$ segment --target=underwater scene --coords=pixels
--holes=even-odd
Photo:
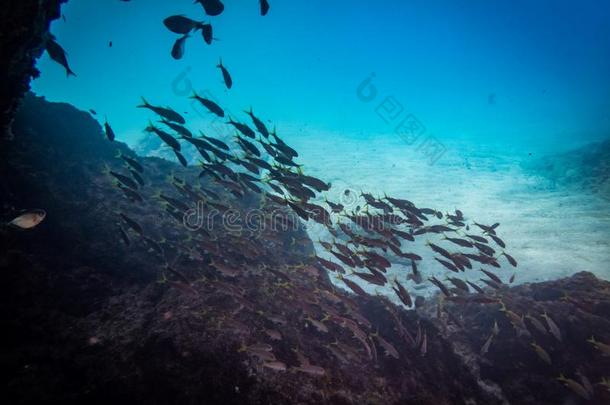
[[[2,93],[0,97],[0,282],[2,398],[16,404],[610,404],[610,24],[610,3],[603,1],[323,0],[8,0],[1,14]]]

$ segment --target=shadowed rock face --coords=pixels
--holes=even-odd
[[[3,215],[15,208],[45,208],[49,217],[35,231],[23,232],[3,228],[0,237],[0,275],[0,312],[5,326],[0,337],[0,364],[6,397],[17,403],[104,403],[130,400],[136,403],[333,403],[409,403],[432,404],[474,403],[519,403],[554,404],[578,397],[556,380],[560,373],[575,379],[577,370],[596,384],[610,365],[586,340],[592,335],[602,342],[610,342],[610,286],[585,272],[567,279],[510,288],[501,293],[506,307],[519,315],[549,313],[562,331],[562,343],[547,334],[539,335],[527,321],[528,335],[518,335],[498,304],[445,304],[440,320],[432,303],[422,312],[404,311],[381,297],[357,298],[331,286],[327,275],[310,265],[311,243],[302,229],[276,235],[265,269],[252,263],[235,280],[206,272],[206,260],[175,259],[198,292],[194,295],[173,287],[161,278],[162,262],[135,235],[129,248],[122,243],[116,226],[118,210],[139,221],[149,235],[186,243],[185,233],[160,214],[159,202],[151,198],[141,205],[128,202],[103,172],[104,166],[123,171],[116,152],[131,153],[124,144],[107,142],[98,123],[87,113],[30,95],[15,118],[16,139],[0,152]],[[160,159],[144,158],[147,185],[142,193],[149,196],[159,190],[172,193],[167,177],[171,172],[195,182],[198,172]],[[274,356],[286,364],[288,372],[264,368],[239,347],[259,342],[271,343]],[[371,355],[349,330],[332,320],[323,321],[329,332],[319,331],[308,317],[320,320],[330,312],[353,320],[366,335]],[[298,370],[300,355],[326,371],[324,376],[310,375]],[[428,338],[425,356],[407,337],[417,335],[418,325]],[[554,365],[542,363],[530,346],[532,340],[547,349]],[[479,353],[496,320],[500,329],[486,356]],[[378,333],[398,351],[399,359],[387,355],[373,334]],[[246,198],[238,209],[265,208],[257,198]],[[342,302],[335,305],[317,295],[320,289],[334,294]],[[592,402],[609,400],[601,386],[596,386]],[[281,333],[282,340],[270,339],[269,329]],[[360,315],[370,322],[370,327],[358,321]],[[339,357],[329,347],[342,349]]]
[[[11,138],[10,125],[21,98],[29,89],[30,79],[37,77],[39,73],[35,67],[35,61],[43,52],[43,42],[48,33],[50,22],[60,17],[60,5],[68,0],[21,0],[4,2],[0,11],[0,24],[2,31],[0,38],[0,97],[0,141],[4,138]]]

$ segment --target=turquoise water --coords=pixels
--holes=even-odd
[[[345,190],[368,190],[402,197],[447,212],[458,208],[485,223],[502,222],[503,234],[523,266],[531,270],[517,278],[517,283],[565,276],[585,269],[607,278],[606,263],[610,260],[608,203],[588,194],[552,188],[548,181],[523,169],[531,160],[609,137],[610,126],[610,4],[594,1],[573,2],[563,1],[273,1],[268,16],[260,16],[257,0],[234,2],[218,17],[206,17],[199,4],[154,0],[100,4],[89,1],[71,2],[63,7],[64,18],[55,22],[51,29],[68,54],[71,66],[78,76],[66,78],[64,70],[45,55],[38,63],[42,76],[33,83],[33,90],[53,101],[67,101],[84,110],[94,109],[101,123],[107,117],[119,139],[143,154],[155,154],[173,159],[172,153],[141,144],[146,124],[153,116],[149,111],[136,108],[142,96],[155,105],[169,105],[187,117],[188,127],[226,140],[234,134],[189,97],[193,91],[217,101],[233,119],[250,122],[243,111],[250,108],[300,153],[299,161],[308,173],[333,183],[331,199],[340,201]],[[176,13],[213,24],[215,41],[208,47],[198,32],[187,39],[184,58],[175,61],[169,54],[177,35],[164,28],[163,19]],[[220,58],[233,76],[234,86],[228,91],[216,66]],[[313,240],[331,238],[325,229],[310,223],[307,228]],[[426,273],[443,270],[432,266]]]
[[[67,101],[83,109],[94,109],[112,122],[119,139],[134,145],[151,115],[135,107],[143,95],[155,104],[170,105],[189,114],[190,126],[204,129],[210,116],[192,111],[186,96],[191,88],[209,92],[240,119],[245,119],[241,111],[252,106],[258,114],[274,122],[285,137],[314,137],[321,133],[336,132],[356,138],[394,137],[398,118],[389,124],[375,112],[383,101],[392,96],[404,115],[413,114],[429,134],[448,143],[457,139],[495,146],[494,151],[509,148],[534,149],[542,153],[565,149],[608,136],[610,128],[610,3],[597,1],[460,1],[272,1],[269,15],[260,17],[257,0],[229,2],[222,16],[206,18],[200,5],[187,0],[170,2],[160,0],[117,2],[72,1],[62,7],[65,18],[53,22],[52,31],[66,50],[76,77],[66,78],[63,69],[45,55],[37,64],[43,75],[33,83],[33,90],[53,100]],[[198,33],[187,40],[185,57],[177,62],[169,54],[176,36],[164,27],[161,20],[172,14],[184,14],[196,20],[212,21],[217,41],[208,47]],[[377,99],[367,103],[357,97],[358,86],[373,73]],[[221,57],[231,73],[236,86],[226,91],[216,65]]]

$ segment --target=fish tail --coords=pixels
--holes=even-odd
[[[219,59],[219,64],[217,66],[218,68],[222,68],[223,66],[222,62],[222,58]]]
[[[142,95],[141,100],[142,98],[142,104],[136,107],[139,108],[145,108],[150,106],[150,105],[144,97]]]
[[[76,77],[77,75],[68,67],[66,67],[67,78],[68,77],[72,76]]]

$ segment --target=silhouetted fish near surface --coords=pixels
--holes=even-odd
[[[171,53],[172,57],[177,60],[181,59],[184,55],[185,50],[185,46],[186,40],[190,37],[188,36],[190,35],[186,34],[185,35],[177,39],[174,44],[172,48]]]
[[[187,34],[196,29],[201,27],[202,23],[196,21],[182,15],[175,15],[168,17],[163,20],[164,25],[172,32],[183,35]]]
[[[211,112],[220,117],[224,117],[225,115],[224,111],[219,105],[212,101],[208,99],[201,97],[195,93],[190,97],[198,101]]]
[[[270,8],[270,6],[267,0],[260,0],[260,11],[262,16],[266,16]]]
[[[35,227],[41,223],[46,217],[46,212],[41,209],[34,209],[36,210],[31,210],[20,215],[9,222],[8,221],[8,225],[16,227],[22,229],[31,229]]]
[[[50,58],[64,67],[66,71],[67,76],[76,76],[69,66],[67,59],[66,53],[62,47],[53,39],[49,39],[46,43],[45,48]]]
[[[112,142],[114,141],[116,137],[114,132],[107,120],[107,118],[104,125],[104,127],[106,136],[108,140]]]
[[[221,70],[223,77],[223,79],[225,84],[228,89],[232,89],[231,88],[233,84],[232,78],[230,74],[223,64],[221,58],[217,67]]]
[[[201,29],[203,40],[210,46],[214,38],[213,37],[213,28],[211,24],[202,24],[198,27]]]
[[[201,4],[205,11],[207,15],[214,16],[216,16],[220,14],[224,11],[224,7],[223,3],[219,0],[195,0],[195,3],[197,3]]]
[[[184,118],[181,115],[170,108],[166,108],[162,107],[154,106],[148,103],[145,98],[142,97],[142,105],[136,106],[139,108],[146,108],[154,112],[160,116],[170,121],[176,122],[184,125],[186,122]]]

